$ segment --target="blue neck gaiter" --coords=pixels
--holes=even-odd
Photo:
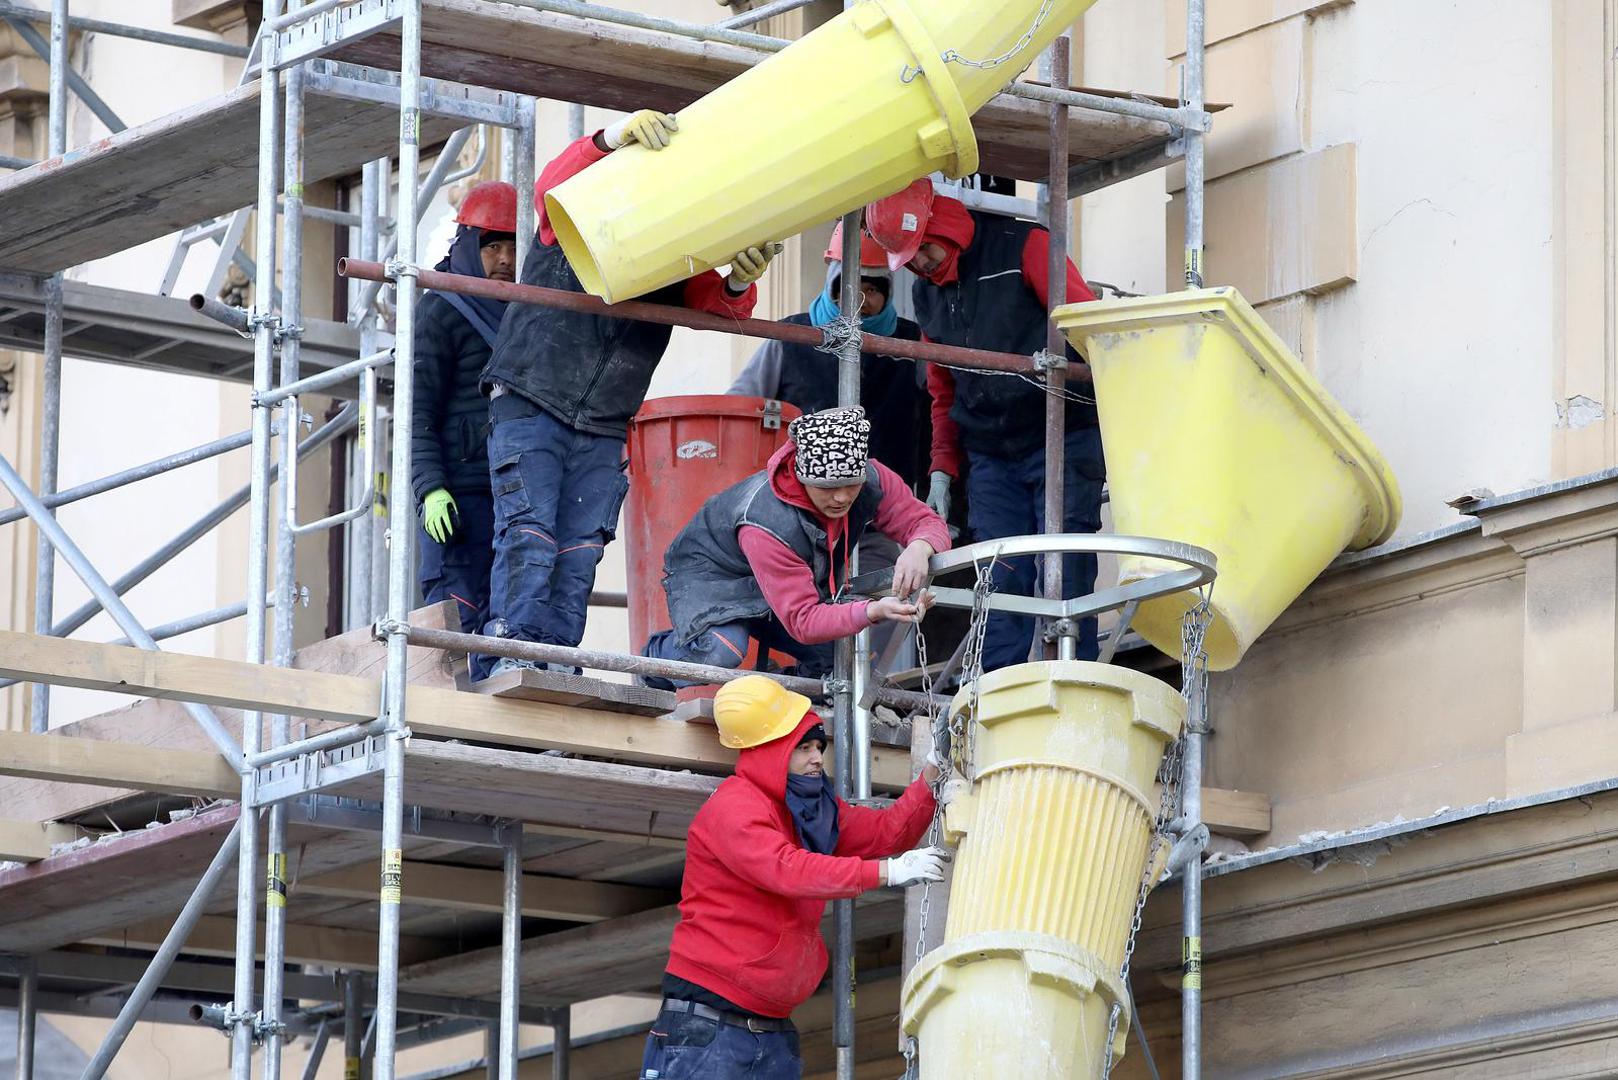
[[[832,293],[832,284],[840,275],[840,263],[834,262],[829,265],[827,284],[813,302],[809,313],[813,326],[822,327],[829,324],[838,317],[839,311],[838,299]],[[882,336],[891,336],[897,327],[898,317],[896,309],[890,299],[879,313],[861,318],[863,332]]]
[[[838,837],[838,803],[827,776],[804,776],[788,774],[785,801],[795,825],[799,839],[805,849],[818,854],[832,854],[836,848]]]

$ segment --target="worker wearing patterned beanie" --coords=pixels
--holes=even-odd
[[[931,599],[923,590],[932,555],[949,547],[948,527],[885,465],[869,458],[870,425],[860,408],[824,410],[792,421],[788,442],[772,456],[766,468],[709,499],[671,544],[665,556],[664,586],[673,628],[651,636],[644,655],[732,668],[742,665],[751,640],[796,658],[799,674],[817,678],[830,671],[832,642],[878,622],[919,620]],[[871,528],[905,545],[894,566],[892,595],[870,601],[845,596],[854,548]]]
[[[934,817],[935,803],[930,787],[939,778],[936,752],[929,752],[925,769],[893,805],[881,810],[851,805],[835,798],[822,765],[827,736],[809,700],[762,675],[748,675],[722,687],[715,700],[715,719],[723,745],[739,750],[735,771],[704,804],[689,827],[680,905],[662,988],[664,1000],[646,1042],[640,1080],[798,1080],[802,1069],[798,1036],[789,1017],[820,985],[829,959],[819,928],[826,900],[855,897],[870,889],[941,881],[946,852],[937,848],[914,849]]]
[[[455,601],[462,628],[478,633],[486,618],[494,527],[494,508],[486,447],[487,403],[479,387],[479,377],[490,356],[507,305],[500,300],[432,290],[424,295],[417,310],[414,338],[414,393],[412,405],[412,487],[419,504],[421,528],[418,573],[426,602]],[[456,215],[457,231],[447,255],[436,270],[508,283],[515,279],[516,188],[507,183],[490,181],[477,184],[464,197]]]
[[[917,319],[927,339],[949,345],[1031,355],[1047,348],[1050,232],[1035,223],[969,211],[960,201],[934,192],[931,180],[924,179],[866,208],[866,230],[889,254],[890,267],[906,266],[918,277],[912,289]],[[927,382],[933,398],[932,472],[928,503],[947,517],[953,483],[966,469],[967,519],[974,541],[1044,532],[1045,417],[1048,391],[1041,379],[928,365]],[[1064,533],[1098,532],[1105,467],[1097,415],[1087,370],[1078,354],[1068,347],[1070,389],[1065,407]],[[1033,641],[1033,617],[998,611],[990,614],[984,647],[985,671],[1027,661]],[[1037,592],[1037,569],[1034,555],[998,560],[993,574],[997,590],[1026,595]],[[1093,588],[1097,567],[1094,555],[1069,555],[1063,559],[1064,596],[1081,596]],[[1070,260],[1066,260],[1066,297],[1071,303],[1096,299]],[[1095,619],[1080,622],[1079,657],[1092,660],[1097,654]]]

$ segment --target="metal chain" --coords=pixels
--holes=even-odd
[[[934,747],[939,745],[942,725],[949,736],[949,752],[940,756],[939,776],[931,786],[936,808],[927,834],[927,846],[940,846],[944,789],[953,774],[956,750],[966,742],[961,736],[968,724],[958,716],[940,718],[934,714],[932,681],[925,635],[918,622],[916,629],[917,658],[921,675],[921,690],[928,701],[927,718]],[[977,564],[967,648],[962,665],[962,679],[970,677],[972,688],[971,723],[975,724],[978,706],[983,643],[989,611],[988,601],[994,590],[992,571],[995,559]],[[925,954],[929,919],[931,882],[923,882],[918,917],[914,964],[919,965]],[[916,1070],[917,1040],[912,1036],[906,1040],[903,1053],[906,1062],[905,1079],[912,1080],[919,1075]]]
[[[1153,884],[1152,873],[1158,858],[1171,844],[1169,825],[1180,814],[1185,735],[1183,731],[1166,749],[1157,774],[1161,794],[1147,861],[1138,886],[1137,897],[1120,972],[1120,985],[1124,994],[1128,995],[1131,964],[1146,902]],[[1207,675],[1205,640],[1212,617],[1209,590],[1202,590],[1198,603],[1188,610],[1182,620],[1182,695],[1190,703],[1204,704]],[[1113,1047],[1123,1008],[1122,1001],[1115,1001],[1110,1009],[1101,1080],[1110,1080],[1113,1063]],[[1186,725],[1200,727],[1202,718],[1188,714]]]
[[[968,67],[981,70],[994,68],[1008,62],[1029,45],[1054,9],[1055,0],[1045,0],[1029,28],[1008,51],[997,57],[986,60],[974,60],[964,57],[953,49],[945,50],[940,57],[947,63],[955,63]]]

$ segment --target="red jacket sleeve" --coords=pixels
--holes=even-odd
[[[873,522],[879,532],[905,546],[918,539],[926,541],[936,553],[949,549],[950,543],[947,525],[932,509],[914,495],[898,475],[882,463],[872,461],[879,476],[884,494]]]
[[[806,645],[820,644],[850,636],[870,625],[866,603],[835,604],[822,602],[810,567],[777,538],[754,526],[743,526],[738,533],[738,541],[752,569],[767,602],[790,636]]]
[[[535,183],[534,202],[539,224],[539,238],[542,245],[551,246],[556,243],[556,235],[548,220],[544,199],[545,193],[580,172],[588,166],[606,157],[608,153],[595,146],[594,135],[587,135],[571,143],[546,166]]]
[[[885,858],[911,849],[919,842],[931,823],[936,805],[930,787],[920,778],[912,782],[893,805],[882,809],[863,807],[842,803],[839,807],[839,839],[836,851],[837,856],[856,856],[868,858]]]
[[[839,899],[855,897],[881,885],[880,861],[851,856],[813,854],[789,840],[764,808],[751,808],[745,811],[727,815],[723,828],[710,829],[705,837],[716,858],[739,877],[758,888],[782,896],[812,899]],[[849,809],[846,805],[839,809],[840,824]],[[840,836],[839,851],[845,846]]]
[[[1022,269],[1024,280],[1034,292],[1040,304],[1049,309],[1049,257],[1050,235],[1044,228],[1038,228],[1031,231],[1025,244],[1022,261]],[[1093,301],[1097,299],[1070,258],[1067,262],[1065,302],[1070,303]]]
[[[730,294],[726,288],[724,279],[716,270],[709,270],[687,279],[684,286],[683,305],[690,309],[724,317],[747,318],[751,316],[756,304],[758,293],[756,284],[750,284],[745,292],[738,296]]]
[[[950,416],[955,397],[955,379],[952,370],[930,362],[927,366],[927,385],[931,400],[932,439],[931,448],[931,471],[942,471],[958,479],[962,473],[961,464],[962,457],[959,426]]]

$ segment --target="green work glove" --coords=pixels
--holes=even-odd
[[[436,543],[443,544],[448,543],[455,530],[455,522],[458,517],[458,508],[450,492],[442,487],[429,492],[423,501],[423,522],[426,532]]]
[[[672,140],[672,134],[679,130],[676,116],[651,109],[641,109],[607,127],[603,132],[603,140],[609,149],[618,149],[630,142],[636,142],[653,151],[664,149]]]
[[[743,292],[750,285],[763,276],[771,260],[784,250],[784,245],[776,241],[759,246],[750,247],[736,253],[731,260],[731,269],[727,279],[732,292]]]

